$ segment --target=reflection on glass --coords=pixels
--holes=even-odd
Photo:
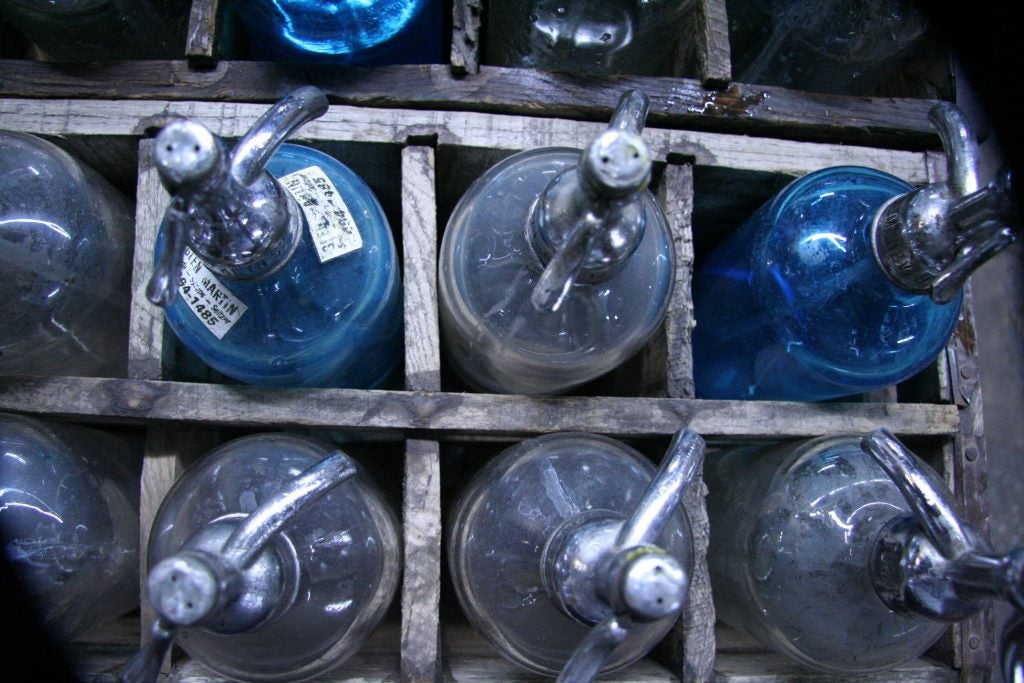
[[[51,143],[27,134],[0,131],[0,320],[0,374],[124,375],[126,363],[130,266],[132,243],[133,213],[129,202],[99,175]]]
[[[276,60],[369,64],[414,63],[434,63],[442,61],[443,0],[346,0],[331,2],[319,0],[232,0],[230,4],[244,25],[250,39],[251,51],[256,58]]]
[[[602,0],[598,2],[571,2],[564,0],[506,0],[488,4],[486,15],[486,62],[498,65],[598,74],[625,73],[647,75],[661,75],[672,72],[669,61],[681,39],[687,19],[694,4],[691,0]]]
[[[155,518],[148,553],[151,598],[172,587],[154,581],[156,576],[172,582],[175,574],[156,571],[162,561],[196,552],[230,562],[233,558],[221,553],[237,528],[271,508],[283,512],[269,517],[276,526],[238,570],[243,582],[240,597],[213,611],[203,623],[177,630],[177,641],[191,656],[222,675],[239,680],[288,681],[309,678],[333,668],[357,652],[383,618],[397,590],[400,567],[399,532],[396,517],[381,493],[360,467],[328,444],[310,438],[279,434],[259,434],[230,441],[198,460],[179,480],[165,498]],[[311,497],[283,505],[282,492],[304,474],[331,458],[342,461],[350,478],[328,483]]]
[[[131,453],[125,443],[109,434],[85,428],[0,413],[0,533],[6,558],[35,601],[46,626],[60,639],[69,641],[89,628],[122,615],[138,605],[139,531],[139,454]]]

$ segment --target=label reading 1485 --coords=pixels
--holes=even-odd
[[[247,306],[227,289],[192,250],[186,247],[182,272],[179,282],[179,294],[189,308],[207,327],[218,339],[222,339],[247,310]]]

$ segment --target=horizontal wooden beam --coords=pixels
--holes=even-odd
[[[775,87],[734,83],[723,89],[708,89],[695,79],[627,76],[597,77],[485,66],[476,74],[456,76],[448,65],[402,65],[373,68],[258,62],[222,61],[210,70],[197,70],[184,61],[130,61],[101,64],[57,65],[27,60],[0,60],[0,97],[139,99],[272,102],[299,85],[314,84],[327,91],[333,103],[390,108],[425,108],[606,121],[624,88],[641,88],[652,98],[649,124],[655,126],[918,150],[939,147],[926,119],[931,100],[855,97],[803,92]]]
[[[302,127],[292,139],[296,141],[344,141],[401,144],[431,136],[441,145],[514,151],[551,146],[583,148],[606,127],[604,123],[480,113],[409,109],[389,109],[335,105],[320,118]],[[695,165],[797,175],[830,166],[859,165],[879,169],[916,184],[930,180],[926,153],[876,148],[845,144],[815,143],[697,131],[665,129],[649,126],[643,135],[655,158],[665,160],[671,155],[692,160]],[[266,110],[265,104],[158,100],[49,100],[0,98],[0,129],[56,136],[143,136],[179,117],[189,117],[225,137],[241,137]]]
[[[293,427],[374,430],[399,430],[415,435],[529,435],[563,431],[585,431],[625,437],[667,435],[686,425],[705,436],[749,439],[802,437],[866,432],[880,426],[905,436],[950,436],[958,427],[958,411],[953,405],[877,403],[801,403],[617,397],[563,397],[535,399],[525,397],[462,393],[329,389],[275,389],[238,385],[223,385],[139,380],[60,377],[46,378],[0,378],[0,411],[25,412],[85,420],[171,422],[273,429]]]

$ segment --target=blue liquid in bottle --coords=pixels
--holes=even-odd
[[[320,91],[307,86],[284,98],[261,118],[228,156],[224,143],[194,121],[175,122],[162,131],[156,141],[156,164],[162,180],[174,195],[158,239],[154,275],[146,295],[165,309],[167,320],[184,345],[211,367],[241,382],[274,386],[330,386],[368,388],[381,384],[395,368],[401,353],[401,298],[396,250],[385,214],[368,186],[348,168],[325,153],[282,142],[296,127],[327,110],[327,100]]]
[[[904,380],[925,368],[941,350],[957,321],[962,293],[945,305],[935,304],[927,295],[910,293],[892,283],[875,261],[869,233],[878,209],[887,201],[914,188],[889,174],[860,167],[835,167],[816,172],[795,181],[750,218],[696,270],[693,286],[697,324],[693,340],[696,391],[701,398],[742,399],[821,400],[869,391]]]
[[[401,348],[401,305],[398,269],[393,238],[383,210],[365,182],[340,162],[314,149],[286,143],[273,157],[266,168],[275,179],[316,165],[326,173],[347,207],[362,239],[362,248],[321,264],[306,223],[297,248],[288,263],[269,277],[247,280],[219,278],[221,286],[248,308],[221,339],[212,332],[210,324],[190,307],[197,293],[183,291],[164,312],[178,338],[206,363],[227,376],[246,383],[273,386],[321,386],[367,388],[381,384],[397,365]]]
[[[344,0],[333,2],[318,0],[237,0],[231,4],[247,29],[254,57],[277,60],[377,65],[399,63],[438,63],[442,61],[442,40],[443,28],[441,0]]]

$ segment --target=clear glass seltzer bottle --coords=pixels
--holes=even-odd
[[[824,437],[794,444],[741,447],[709,458],[704,471],[711,538],[708,559],[717,617],[804,665],[834,673],[857,674],[886,670],[920,656],[939,639],[951,622],[970,616],[994,599],[1008,600],[1017,610],[1024,608],[1024,547],[1004,555],[994,553],[985,539],[957,516],[951,494],[939,475],[884,429],[865,436]]]
[[[567,682],[591,681],[599,674],[627,666],[645,655],[673,626],[685,601],[693,569],[693,544],[688,518],[679,502],[686,487],[693,482],[703,458],[704,442],[696,433],[683,429],[675,435],[658,471],[646,457],[621,442],[588,433],[558,433],[524,441],[504,451],[478,472],[457,500],[449,529],[448,560],[458,600],[473,627],[505,658],[526,669]]]
[[[485,391],[536,395],[562,393],[612,370],[644,346],[664,319],[675,274],[675,254],[666,216],[648,189],[653,159],[640,134],[648,107],[647,97],[638,91],[625,92],[608,128],[583,151],[564,148],[543,148],[517,153],[494,166],[473,184],[455,207],[443,237],[439,259],[440,312],[444,345],[455,370],[470,387]]]
[[[219,674],[235,680],[294,681],[308,679],[338,666],[358,651],[383,618],[396,593],[401,567],[398,523],[389,503],[355,460],[326,443],[311,438],[285,434],[257,434],[229,441],[196,461],[170,490],[156,514],[148,550],[147,598],[157,612],[150,642],[127,666],[123,675],[129,683],[154,682],[167,649],[174,640],[194,659]]]

